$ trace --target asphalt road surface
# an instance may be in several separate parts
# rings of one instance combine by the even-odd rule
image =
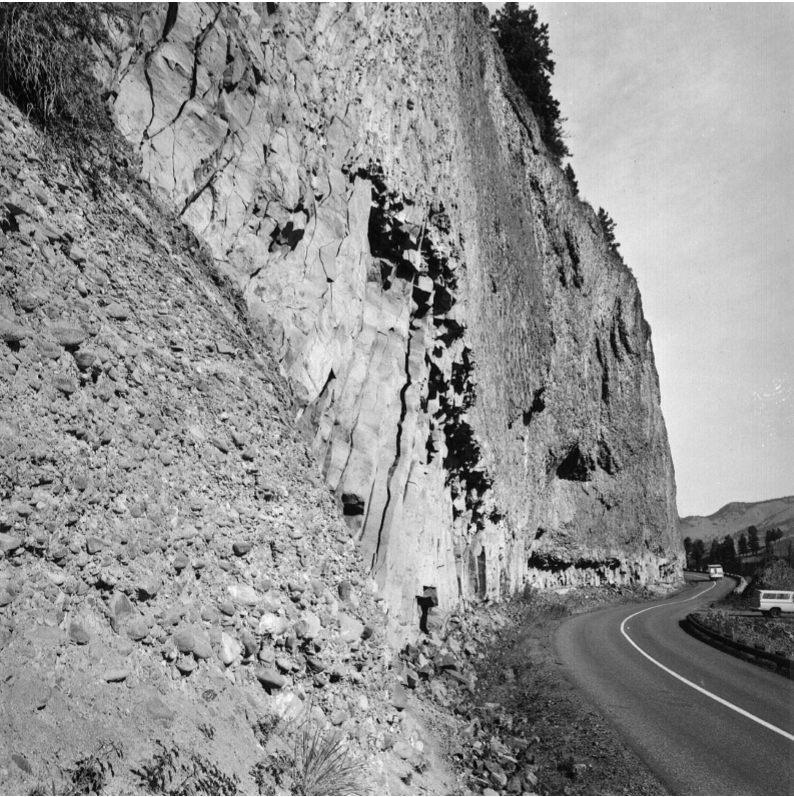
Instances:
[[[729,592],[736,583],[727,578],[717,582],[697,581],[676,596],[646,605],[623,606],[577,616],[562,625],[556,639],[557,654],[571,680],[584,691],[672,793],[691,795],[792,795],[794,787],[794,682],[720,651],[688,635],[678,624],[687,614]]]

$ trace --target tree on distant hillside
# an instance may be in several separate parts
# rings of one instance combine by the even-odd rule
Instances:
[[[727,534],[720,545],[720,560],[725,566],[730,567],[735,563],[736,557],[736,553],[734,541],[730,535]]]
[[[783,533],[781,529],[777,528],[778,529],[767,529],[765,532],[765,541],[764,539],[765,548],[769,550],[774,548],[774,542],[783,537]]]
[[[554,74],[555,64],[551,57],[552,53],[549,43],[548,25],[539,23],[538,13],[534,7],[520,10],[517,2],[508,2],[491,18],[491,28],[504,55],[510,75],[527,100],[537,120],[541,135],[550,152],[558,163],[565,157],[571,154],[563,140],[564,134],[558,101],[552,96],[550,76]]]
[[[742,532],[739,538],[738,545],[738,553],[741,555],[746,555],[749,549],[748,546],[748,542],[746,534]]]
[[[708,559],[709,563],[717,563],[721,561],[721,548],[719,540],[716,537],[712,540],[709,552]]]
[[[691,552],[689,558],[689,563],[691,568],[697,570],[702,569],[704,560],[706,555],[704,541],[696,537],[692,542]]]
[[[701,569],[706,555],[704,541],[698,538],[693,541],[692,556],[693,567],[696,569]]]
[[[748,529],[748,541],[750,553],[754,555],[758,553],[760,549],[759,536],[757,526],[751,525]]]

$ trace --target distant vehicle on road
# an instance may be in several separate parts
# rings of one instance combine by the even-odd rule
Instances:
[[[708,573],[710,580],[717,580],[722,579],[724,575],[723,568],[721,564],[708,564]]]
[[[794,591],[772,590],[758,590],[754,593],[752,608],[760,611],[766,615],[773,618],[779,617],[783,612],[790,613],[794,612]]]

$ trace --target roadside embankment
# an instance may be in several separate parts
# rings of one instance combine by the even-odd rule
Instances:
[[[565,678],[553,645],[556,630],[568,617],[610,605],[636,603],[659,596],[643,589],[581,587],[542,593],[531,590],[507,604],[479,613],[479,623],[484,624],[490,615],[495,622],[487,649],[473,660],[474,689],[453,707],[466,723],[449,748],[455,750],[454,758],[472,792],[486,794],[667,794],[665,788],[625,744],[611,726]]]
[[[684,629],[697,638],[726,652],[794,679],[794,623],[781,619],[776,620],[742,615],[728,609],[715,607],[703,612],[689,614],[684,622]]]

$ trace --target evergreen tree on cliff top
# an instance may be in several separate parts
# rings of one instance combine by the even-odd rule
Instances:
[[[551,57],[547,24],[539,24],[538,15],[534,7],[520,10],[516,2],[507,2],[492,18],[491,27],[502,51],[512,79],[525,96],[538,122],[542,138],[557,162],[571,154],[563,140],[559,103],[552,97],[550,76],[554,73],[555,64]]]

